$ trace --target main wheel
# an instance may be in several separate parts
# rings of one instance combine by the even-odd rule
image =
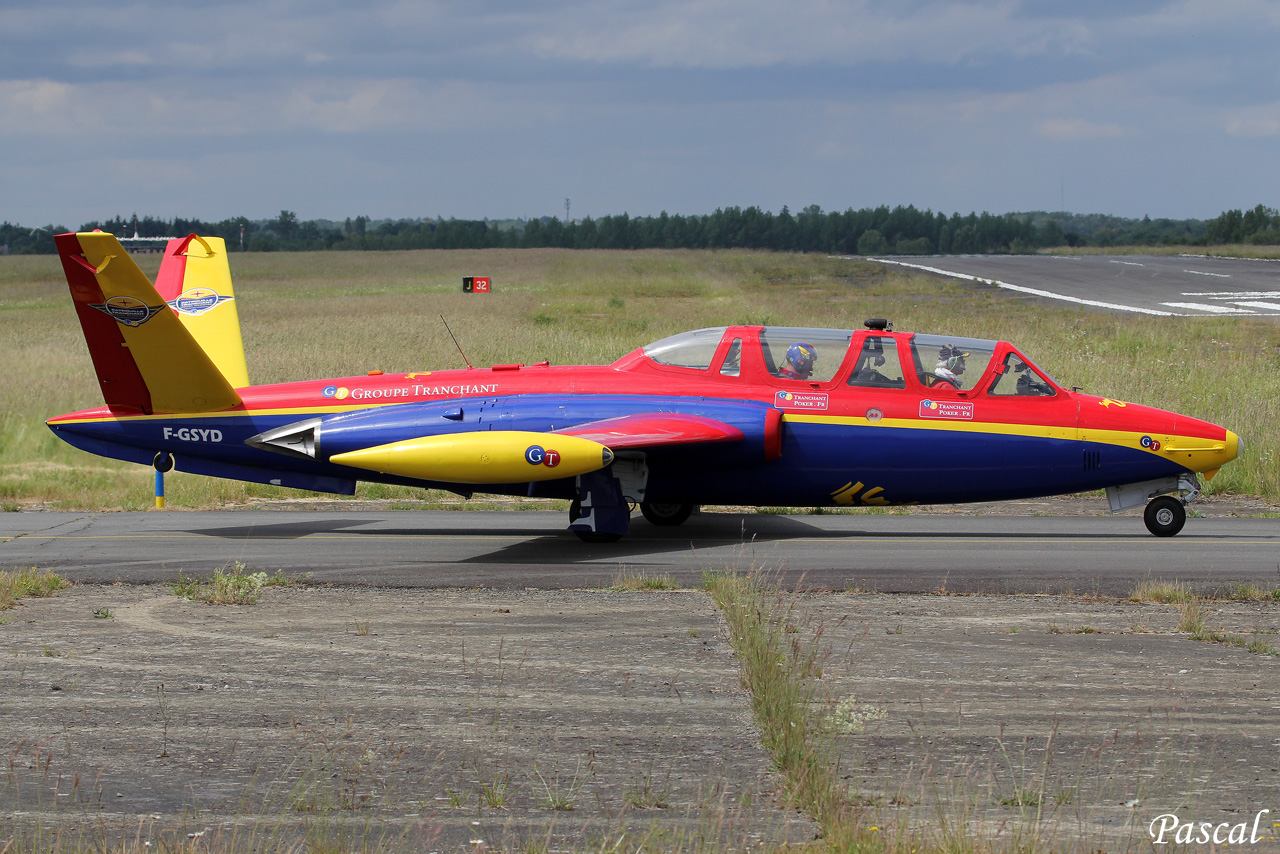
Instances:
[[[659,526],[677,526],[685,522],[693,512],[694,504],[659,503],[641,502],[640,507],[643,516],[652,524]]]
[[[1183,528],[1186,518],[1186,508],[1179,499],[1167,495],[1163,495],[1155,498],[1148,504],[1144,513],[1144,521],[1149,531],[1154,535],[1160,537],[1168,537],[1176,535]]]

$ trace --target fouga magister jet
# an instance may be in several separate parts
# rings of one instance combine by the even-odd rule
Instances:
[[[1209,478],[1240,452],[1241,439],[1221,426],[1167,411],[1067,390],[1008,342],[895,331],[887,320],[868,320],[863,330],[734,325],[686,332],[643,346],[607,366],[554,366],[545,362],[413,373],[394,373],[250,386],[223,241],[193,236],[169,242],[154,286],[110,233],[60,234],[55,240],[107,405],[48,420],[58,437],[88,452],[169,470],[348,495],[361,480],[449,490],[468,497],[476,492],[569,499],[569,529],[588,542],[612,542],[627,533],[633,506],[653,525],[679,525],[700,505],[871,506],[992,501],[1105,489],[1112,512],[1146,505],[1145,524],[1157,537],[1177,534],[1200,487],[1199,472]]]

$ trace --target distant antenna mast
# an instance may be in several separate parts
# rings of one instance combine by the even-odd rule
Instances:
[[[570,221],[570,198],[566,197],[564,206],[565,208],[565,222],[567,225]]]
[[[445,326],[450,336],[467,366],[469,369],[473,368],[449,327],[442,314],[441,313],[440,318]]]

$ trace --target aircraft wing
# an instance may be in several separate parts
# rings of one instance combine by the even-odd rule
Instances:
[[[714,442],[743,441],[744,435],[740,429],[711,418],[673,413],[642,413],[601,420],[555,431],[556,434],[572,436],[591,440],[614,450]]]

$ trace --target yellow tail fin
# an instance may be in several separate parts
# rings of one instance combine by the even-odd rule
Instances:
[[[247,388],[249,381],[238,315],[224,241],[217,237],[200,237],[193,234],[186,238],[170,240],[156,280],[156,291],[177,314],[178,318],[212,360],[233,388]]]
[[[58,235],[55,240],[107,405],[144,412],[200,412],[227,409],[243,403],[236,391],[112,234],[100,232]]]

